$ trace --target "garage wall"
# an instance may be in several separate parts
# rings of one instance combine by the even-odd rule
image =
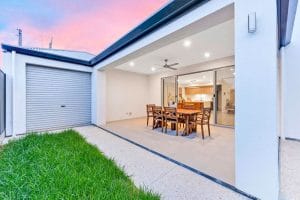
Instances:
[[[75,70],[88,72],[92,72],[92,68],[84,66],[68,63],[40,58],[18,54],[14,52],[6,52],[3,56],[3,62],[4,67],[3,71],[7,74],[7,121],[7,136],[19,134],[22,134],[26,132],[26,65],[29,64],[45,66],[50,67]]]
[[[294,25],[294,29],[291,42],[289,45],[281,50],[283,54],[282,55],[282,97],[283,105],[282,109],[283,117],[282,115],[283,123],[283,136],[298,139],[300,139],[299,119],[300,107],[300,81],[299,77],[300,71],[300,59],[299,55],[300,49],[300,6],[298,6]]]
[[[148,76],[119,70],[107,70],[106,73],[106,100],[107,122],[119,120],[126,119],[141,117],[146,115],[145,107],[148,102],[149,93],[148,86],[149,88],[148,80]]]

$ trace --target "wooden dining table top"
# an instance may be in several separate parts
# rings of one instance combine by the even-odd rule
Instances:
[[[196,114],[202,112],[200,110],[196,110],[186,109],[177,109],[177,113],[187,115],[191,115]]]

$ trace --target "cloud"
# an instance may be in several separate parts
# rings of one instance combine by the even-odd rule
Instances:
[[[139,24],[169,0],[162,0],[145,1],[135,0],[113,0],[109,1],[99,0],[75,0],[71,1],[53,0],[35,0],[36,6],[26,10],[17,15],[22,16],[18,20],[14,19],[7,20],[5,31],[0,31],[0,42],[16,44],[17,40],[15,28],[19,27],[23,29],[23,40],[24,45],[34,47],[47,47],[51,37],[53,37],[53,48],[80,50],[88,51],[96,54],[125,34],[131,29]],[[18,4],[15,9],[20,10],[23,4]],[[12,13],[11,8],[7,8],[5,13]],[[27,0],[29,6],[34,0]],[[32,11],[39,9],[41,11]],[[48,7],[46,10],[44,7]],[[11,1],[15,2],[16,0]]]

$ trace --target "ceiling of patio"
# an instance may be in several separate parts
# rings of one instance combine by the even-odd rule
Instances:
[[[172,43],[149,53],[122,64],[116,67],[117,69],[149,75],[152,74],[163,72],[171,69],[166,69],[161,66],[164,64],[164,59],[169,59],[169,64],[176,63],[180,63],[174,68],[179,68],[199,63],[201,63],[234,55],[234,19],[230,20],[212,27],[203,31],[190,36]]]

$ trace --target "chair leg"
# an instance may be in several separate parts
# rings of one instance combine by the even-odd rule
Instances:
[[[201,124],[201,127],[202,139],[204,139],[204,131],[203,124]]]
[[[149,123],[149,116],[147,116],[147,127]]]
[[[167,128],[168,126],[167,121],[165,121],[165,133],[167,133]]]
[[[208,122],[208,131],[210,137],[210,124]]]
[[[176,136],[178,136],[178,122],[176,122]]]
[[[154,131],[155,125],[155,121],[153,116],[152,124],[152,128]]]

